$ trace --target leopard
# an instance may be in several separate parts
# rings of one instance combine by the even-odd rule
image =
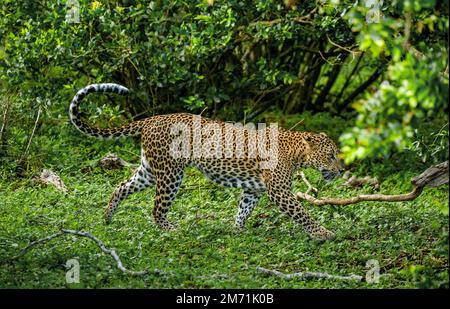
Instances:
[[[230,122],[222,121],[188,113],[177,113],[151,116],[147,118],[132,121],[127,124],[111,128],[102,128],[88,123],[80,112],[80,103],[89,93],[108,93],[127,96],[131,91],[122,85],[111,83],[89,84],[77,92],[71,101],[69,109],[70,121],[80,132],[99,139],[112,139],[130,136],[136,136],[141,141],[140,164],[130,178],[119,184],[113,192],[104,213],[105,224],[109,224],[120,203],[127,197],[150,187],[155,187],[156,191],[152,213],[155,223],[163,230],[171,230],[177,225],[168,220],[167,215],[179,190],[186,167],[194,167],[201,171],[208,179],[222,186],[242,189],[235,221],[238,230],[243,230],[247,220],[261,198],[262,194],[267,193],[270,202],[275,204],[289,217],[299,224],[310,238],[322,241],[335,239],[336,235],[316,221],[302,205],[292,192],[293,180],[296,171],[309,167],[320,171],[325,181],[330,181],[342,172],[339,147],[327,134],[304,131],[297,131],[271,127],[259,128],[241,125],[234,125]],[[258,144],[254,142],[255,136],[259,137]],[[213,128],[213,130],[204,130],[204,128]],[[261,149],[268,151],[255,151]]]

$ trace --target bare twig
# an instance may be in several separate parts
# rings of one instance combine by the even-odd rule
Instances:
[[[41,113],[41,108],[39,107],[38,111],[34,125],[32,132],[30,137],[26,148],[25,151],[22,156],[22,160],[23,160],[27,157],[31,143],[35,133],[37,126]]]
[[[67,229],[62,229],[57,233],[53,234],[47,237],[39,239],[30,243],[30,244],[23,248],[18,255],[13,257],[11,260],[15,260],[19,258],[24,255],[32,249],[38,245],[43,244],[61,236],[67,234],[88,238],[89,239],[96,243],[96,244],[104,253],[109,255],[115,260],[117,264],[117,268],[125,274],[135,276],[140,276],[148,274],[153,274],[166,276],[171,275],[171,276],[176,275],[171,272],[167,272],[157,269],[153,269],[152,271],[145,269],[146,270],[135,271],[127,269],[123,264],[117,252],[113,249],[108,249],[103,243],[103,242],[93,235],[87,232]],[[203,275],[193,276],[193,278],[202,280],[215,278],[220,279],[224,279],[229,278],[227,274],[216,273],[209,275]]]
[[[328,63],[328,64],[332,66],[334,65],[336,64],[334,64],[325,58],[323,54],[320,50],[318,50],[319,54],[324,61]]]
[[[362,276],[352,274],[347,276],[333,275],[327,273],[319,272],[299,272],[287,274],[281,272],[276,270],[268,269],[262,267],[258,267],[255,269],[259,272],[279,277],[285,279],[289,279],[287,280],[298,278],[302,279],[311,278],[317,278],[330,279],[348,281],[364,281]]]
[[[293,130],[295,127],[303,123],[304,121],[304,119],[302,119],[299,121],[290,128],[289,131]]]
[[[200,112],[199,116],[201,116],[202,115],[204,111],[208,109],[208,107],[206,107]]]
[[[249,24],[250,26],[261,25],[271,26],[277,24],[278,24],[284,21],[289,21],[289,20],[282,18],[278,19],[277,19],[266,21],[261,21],[253,22]],[[290,20],[297,22],[298,23],[312,24],[312,21],[306,18],[298,17],[294,18]]]
[[[62,230],[60,232],[53,234],[49,236],[32,242],[24,248],[22,249],[18,255],[13,257],[12,260],[15,260],[24,255],[33,247],[40,244],[47,242],[64,234],[64,231],[63,233]]]

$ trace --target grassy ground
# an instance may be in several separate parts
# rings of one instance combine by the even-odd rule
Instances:
[[[110,150],[129,160],[136,162],[140,151],[130,142],[106,142],[87,139],[66,128],[60,134],[69,134],[71,138],[39,139],[35,142],[44,149],[46,166],[58,172],[69,189],[67,194],[38,184],[31,179],[3,178],[0,182],[0,287],[33,288],[102,288],[109,287],[132,288],[387,288],[448,287],[448,186],[426,190],[416,201],[401,203],[365,203],[344,207],[317,207],[306,205],[314,217],[338,235],[336,240],[323,243],[310,240],[298,225],[285,216],[264,196],[247,223],[247,230],[239,233],[233,226],[240,190],[218,187],[204,179],[200,173],[193,169],[188,170],[175,203],[169,214],[169,219],[179,224],[175,231],[161,232],[150,217],[155,190],[148,190],[131,196],[122,203],[111,224],[107,226],[103,224],[102,214],[111,193],[116,185],[131,175],[131,170],[105,171],[92,166],[94,161]],[[173,275],[167,276],[150,274],[140,277],[126,276],[119,271],[111,257],[103,254],[93,242],[67,235],[37,247],[16,261],[9,260],[31,241],[48,236],[62,228],[88,231],[104,242],[107,247],[116,249],[126,267],[133,270],[158,268]],[[349,282],[322,279],[286,280],[261,274],[255,270],[259,266],[285,272],[318,271],[339,275],[355,274],[364,276],[368,270],[365,265],[369,259],[378,260],[381,276],[379,283]],[[410,190],[409,181],[417,172],[400,165],[397,170],[380,163],[369,167],[381,181],[380,191],[384,193],[405,193]],[[307,176],[319,189],[322,196],[345,196],[373,192],[368,187],[357,190],[342,187],[343,179],[325,185],[316,171],[307,170]],[[66,260],[78,258],[80,266],[80,283],[66,284]],[[302,183],[296,182],[294,190],[306,190]]]

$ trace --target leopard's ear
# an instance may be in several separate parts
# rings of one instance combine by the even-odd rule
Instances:
[[[319,134],[323,136],[327,137],[327,134],[324,132],[320,132]]]
[[[305,162],[309,161],[309,159],[311,156],[313,152],[313,148],[312,137],[309,135],[305,135],[307,136],[303,136],[301,141],[302,145],[296,150],[297,156],[299,159],[299,161]]]
[[[313,140],[311,135],[307,134],[309,135],[303,136],[302,140],[303,138],[303,143],[305,148],[304,151],[307,152],[311,151],[312,145],[312,140]]]

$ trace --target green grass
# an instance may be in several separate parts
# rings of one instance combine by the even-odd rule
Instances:
[[[233,226],[240,190],[219,187],[207,182],[197,170],[188,170],[181,189],[168,217],[179,226],[171,232],[161,232],[150,217],[155,190],[148,190],[131,196],[123,202],[110,225],[103,225],[102,213],[112,191],[119,182],[131,174],[130,170],[107,172],[95,168],[90,173],[84,174],[76,171],[62,172],[62,178],[70,190],[67,195],[49,187],[44,187],[32,181],[1,181],[0,186],[0,287],[17,288],[104,288],[108,287],[133,288],[387,288],[448,287],[448,211],[448,186],[427,190],[415,201],[406,203],[366,203],[344,207],[321,207],[307,206],[315,218],[339,235],[336,240],[323,243],[310,240],[300,227],[282,213],[264,197],[248,221],[244,232],[238,232]],[[31,241],[50,235],[62,228],[88,231],[104,242],[107,247],[116,249],[127,268],[134,270],[157,268],[173,274],[169,276],[149,275],[137,277],[121,274],[111,257],[102,253],[91,240],[67,235],[37,247],[16,261],[9,260]],[[370,259],[378,259],[382,276],[378,284],[373,284],[320,279],[286,280],[261,274],[256,271],[257,266],[288,272],[303,271],[319,271],[339,275],[355,274],[366,276],[366,262]],[[360,192],[371,192],[370,187],[356,191],[340,187],[342,179],[323,186],[318,172],[307,170],[307,176],[320,187],[322,196],[348,196]],[[400,193],[409,190],[408,180],[411,175],[395,174],[382,181],[381,192]],[[76,257],[80,264],[80,284],[68,284],[65,280],[65,262]],[[296,183],[294,190],[305,190],[303,184]]]
[[[151,216],[155,191],[151,189],[130,196],[121,204],[110,225],[103,224],[103,211],[114,188],[131,174],[132,170],[104,171],[95,166],[97,160],[111,150],[129,162],[139,163],[139,145],[129,139],[114,141],[97,141],[79,133],[63,119],[60,124],[47,126],[35,137],[24,178],[16,178],[14,160],[4,160],[0,169],[0,288],[273,288],[423,288],[449,287],[448,266],[448,185],[437,188],[426,188],[420,197],[412,202],[392,203],[373,202],[341,207],[326,206],[320,207],[304,204],[315,218],[337,234],[335,241],[321,242],[310,240],[298,225],[285,215],[264,196],[247,222],[245,231],[240,232],[233,228],[240,190],[220,187],[208,182],[196,169],[188,169],[175,202],[169,213],[169,219],[177,224],[177,229],[164,233],[156,227]],[[375,175],[381,182],[380,193],[407,193],[410,189],[410,179],[425,169],[426,165],[420,165],[404,153],[382,161],[378,160],[360,162],[351,166],[353,172],[359,175]],[[62,228],[88,231],[104,242],[107,247],[116,249],[126,267],[132,270],[160,269],[172,275],[166,276],[151,274],[139,277],[125,275],[118,270],[112,258],[102,253],[91,240],[67,235],[38,246],[16,261],[10,259],[31,242],[57,232]],[[259,266],[288,273],[300,271],[318,271],[338,275],[358,274],[364,277],[368,269],[365,264],[372,258],[379,262],[381,277],[379,283],[351,282],[324,279],[286,280],[258,273],[255,269]],[[342,187],[342,178],[325,185],[318,171],[306,170],[307,177],[319,188],[321,196],[343,197],[372,192],[372,188],[352,189]],[[313,116],[295,116],[306,121],[305,127],[338,135],[346,124],[340,119],[322,115]],[[43,167],[50,168],[59,174],[69,189],[67,194],[39,184],[32,180]],[[80,266],[80,284],[66,284],[66,260],[78,258]],[[298,119],[285,118],[285,128],[297,123]],[[295,182],[294,191],[306,189],[303,183]]]

